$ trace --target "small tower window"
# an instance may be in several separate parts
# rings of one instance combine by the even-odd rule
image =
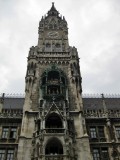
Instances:
[[[61,46],[58,42],[56,45],[56,48],[60,48]]]
[[[51,46],[50,43],[47,43],[46,46],[48,48],[52,47]]]

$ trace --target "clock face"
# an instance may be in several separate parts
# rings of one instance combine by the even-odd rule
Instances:
[[[50,31],[52,32],[48,32],[48,37],[53,38],[57,38],[59,35],[59,33],[55,31]]]

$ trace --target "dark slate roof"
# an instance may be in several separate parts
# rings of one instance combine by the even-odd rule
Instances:
[[[24,101],[24,97],[4,97],[4,99],[3,104],[4,102],[3,108],[6,109],[23,109]],[[93,98],[87,97],[89,98],[83,97],[83,105],[84,109],[91,109],[89,110],[97,109],[95,110],[103,109],[103,102],[102,98]],[[107,109],[116,110],[120,110],[120,98],[104,98],[104,99],[106,106]]]
[[[90,110],[95,109],[103,109],[103,102],[102,98],[83,98],[83,103],[84,109],[92,109]],[[105,104],[106,104],[106,108],[109,109],[113,110],[116,109],[120,110],[120,98],[104,98]]]
[[[4,104],[3,107],[5,109],[23,109],[24,99],[24,98],[8,97],[10,98],[5,97],[3,103]]]

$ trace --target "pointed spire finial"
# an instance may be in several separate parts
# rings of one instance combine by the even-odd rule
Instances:
[[[107,113],[107,117],[108,115],[107,111],[108,113],[108,111],[105,100],[104,94],[103,93],[101,94],[102,98],[103,107],[104,111]]]
[[[56,10],[55,5],[54,7],[54,2],[52,2],[52,7],[51,8],[52,10]]]
[[[101,97],[102,95],[102,99],[104,99],[104,94],[102,92]]]
[[[52,2],[52,6],[54,6],[54,2]]]

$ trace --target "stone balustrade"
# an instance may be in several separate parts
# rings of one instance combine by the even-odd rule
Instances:
[[[22,118],[22,111],[23,113],[22,109],[2,109],[1,113],[0,114],[0,118]]]
[[[107,118],[105,117],[114,118],[120,118],[120,110],[110,110],[104,111],[103,109],[101,110],[89,110],[88,109],[84,110],[85,119],[86,118]]]
[[[64,160],[64,156],[60,155],[45,155],[45,160]]]

